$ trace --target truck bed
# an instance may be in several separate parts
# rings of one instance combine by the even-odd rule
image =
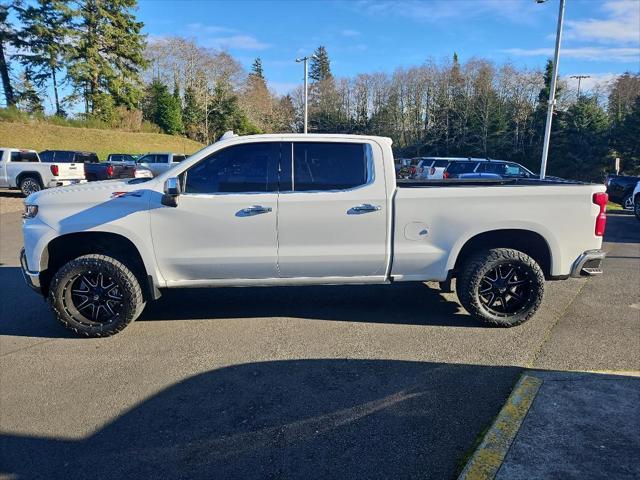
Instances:
[[[546,179],[542,180],[538,179],[525,179],[521,178],[507,179],[475,179],[458,178],[454,179],[438,179],[430,180],[396,179],[397,186],[400,188],[422,188],[427,187],[468,186],[486,186],[515,185],[526,186],[543,185],[547,186],[552,185],[586,185],[587,183],[578,181],[566,180]]]

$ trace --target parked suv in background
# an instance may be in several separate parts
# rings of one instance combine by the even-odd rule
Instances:
[[[633,192],[636,185],[640,179],[640,177],[619,175],[608,175],[605,182],[610,201],[618,204],[627,209],[633,208],[634,203]]]
[[[60,150],[46,150],[39,153],[41,161],[47,163],[75,163],[98,162],[99,158],[95,152]]]
[[[148,153],[138,158],[134,163],[142,168],[150,170],[154,176],[160,175],[173,166],[188,157],[189,155],[169,153]],[[114,164],[119,163],[132,163],[124,161],[125,162],[113,162]]]
[[[479,159],[467,158],[469,159],[451,159],[444,173],[444,178],[475,178],[480,179],[485,178],[489,179],[512,178],[537,178],[538,176],[526,168],[516,163],[501,160]],[[554,180],[561,180],[555,177]]]

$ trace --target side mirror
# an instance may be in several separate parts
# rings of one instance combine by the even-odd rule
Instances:
[[[181,188],[180,181],[178,177],[171,177],[165,181],[164,186],[164,195],[162,196],[161,203],[166,206],[177,207],[177,197],[182,193]]]

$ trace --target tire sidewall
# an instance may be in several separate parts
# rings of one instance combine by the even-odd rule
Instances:
[[[98,337],[111,335],[120,331],[139,316],[144,306],[140,285],[133,273],[122,263],[110,257],[102,255],[86,255],[70,261],[61,268],[55,275],[50,286],[48,300],[58,319],[66,327],[79,334],[91,337]],[[107,323],[94,325],[84,323],[83,319],[74,317],[65,301],[65,292],[80,274],[96,271],[100,271],[109,276],[117,284],[123,295],[122,305],[116,317]]]
[[[38,179],[31,176],[24,177],[26,178],[21,179],[19,187],[22,193],[26,197],[33,193],[37,192],[42,190],[42,185]],[[25,192],[25,186],[31,183],[36,187],[33,189]]]
[[[544,275],[538,264],[529,256],[521,252],[510,249],[494,249],[474,258],[474,261],[470,262],[471,268],[463,274],[463,284],[462,288],[466,290],[461,297],[463,305],[473,316],[490,325],[508,327],[518,325],[528,320],[537,310],[541,303],[544,291]],[[506,316],[499,316],[488,310],[481,301],[479,293],[482,280],[486,273],[499,265],[516,264],[527,272],[531,283],[530,287],[532,291],[526,307],[516,313]]]
[[[638,196],[635,200],[634,207],[634,212],[635,216],[639,221],[640,219],[640,196]]]

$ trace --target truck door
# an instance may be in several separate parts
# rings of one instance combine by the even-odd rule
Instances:
[[[168,207],[161,204],[159,196],[151,201],[150,209],[152,234],[157,263],[162,274],[168,282],[226,279],[254,279],[277,278],[277,230],[278,168],[281,144],[277,142],[256,142],[233,145],[218,151],[194,165],[180,176],[185,191],[178,197],[177,207]]]
[[[387,196],[381,147],[374,143],[347,141],[342,143],[314,141],[290,143],[290,163],[282,161],[292,179],[288,188],[282,184],[278,212],[278,266],[281,277],[372,277],[385,275],[387,248]]]

